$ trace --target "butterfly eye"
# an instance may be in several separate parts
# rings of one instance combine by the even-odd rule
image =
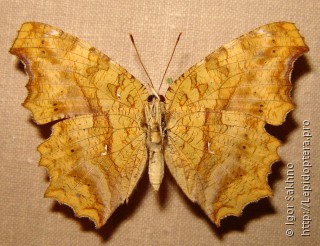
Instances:
[[[165,97],[163,95],[159,95],[160,99],[160,102],[165,102]]]
[[[152,102],[155,97],[155,95],[149,95],[148,98],[148,102]]]

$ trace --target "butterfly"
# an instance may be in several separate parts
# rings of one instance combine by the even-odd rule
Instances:
[[[59,29],[43,23],[29,22],[23,24],[10,50],[15,55],[23,62],[29,79],[27,84],[28,94],[23,106],[32,112],[33,119],[38,125],[60,120],[53,125],[51,137],[37,148],[41,154],[40,165],[46,168],[50,177],[50,182],[44,197],[51,197],[73,208],[77,217],[89,217],[98,228],[105,224],[117,207],[128,200],[147,165],[151,185],[158,191],[164,174],[165,163],[178,184],[188,198],[200,206],[214,224],[220,225],[221,219],[229,215],[240,216],[245,205],[273,194],[267,180],[271,166],[279,157],[277,153],[280,142],[265,131],[265,124],[279,125],[284,122],[286,114],[294,107],[290,97],[291,84],[290,77],[294,61],[309,49],[294,24],[286,22],[271,23],[257,28],[221,47],[193,66],[171,83],[165,95],[161,96],[151,87],[151,96],[144,85],[117,63],[87,43]]]

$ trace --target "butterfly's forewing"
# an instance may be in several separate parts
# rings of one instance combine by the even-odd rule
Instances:
[[[239,215],[246,204],[272,194],[267,181],[267,176],[270,171],[270,167],[278,158],[277,149],[280,144],[278,140],[267,133],[264,129],[266,123],[278,125],[284,121],[286,114],[294,107],[289,96],[291,88],[290,75],[292,70],[293,62],[308,49],[294,24],[285,22],[279,22],[266,25],[256,29],[234,40],[211,54],[199,63],[192,67],[170,86],[166,94],[167,144],[165,148],[165,160],[171,172],[186,195],[193,201],[198,203],[213,222],[220,225],[220,219],[228,215]]]
[[[46,192],[46,197],[52,197],[72,207],[78,216],[86,216],[93,220],[98,228],[102,226],[115,209],[129,197],[145,166],[147,157],[147,152],[145,142],[146,136],[141,127],[141,122],[145,122],[143,112],[148,93],[144,86],[123,68],[85,42],[58,29],[42,23],[24,23],[21,28],[10,52],[23,61],[30,80],[27,86],[29,93],[23,105],[31,111],[36,122],[42,124],[59,119],[67,118],[53,126],[53,135],[38,148],[41,154],[40,164],[48,169],[50,177],[50,184]]]
[[[183,106],[194,107],[203,107],[218,110],[238,111],[252,115],[261,119],[270,124],[277,125],[281,124],[284,120],[286,113],[293,108],[293,104],[289,95],[291,88],[291,83],[289,79],[293,64],[297,57],[308,50],[308,49],[294,24],[285,22],[274,23],[260,27],[232,41],[211,54],[202,61],[192,67],[170,86],[165,96],[167,104],[165,109],[170,110]]]
[[[111,108],[118,108],[125,107],[134,108],[142,110],[148,95],[146,88],[136,79],[118,64],[111,60],[105,55],[87,43],[74,36],[68,34],[59,29],[46,24],[33,22],[23,24],[13,45],[9,51],[18,57],[24,64],[29,77],[27,86],[29,93],[23,105],[32,112],[34,120],[40,124],[47,123],[51,121],[76,115],[106,112]]]

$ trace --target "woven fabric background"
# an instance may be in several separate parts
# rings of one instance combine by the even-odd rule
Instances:
[[[82,0],[74,1],[58,0],[54,1],[34,0],[29,1],[15,0],[0,0],[0,7],[0,72],[0,148],[0,245],[155,245],[315,245],[319,238],[320,218],[319,193],[320,182],[319,167],[319,111],[320,13],[320,2],[315,0],[268,0],[220,1],[216,0],[137,1],[94,1]],[[79,219],[74,217],[72,209],[51,199],[44,199],[43,194],[48,184],[47,172],[38,166],[39,155],[35,147],[50,136],[50,126],[38,126],[31,121],[30,113],[21,106],[27,92],[25,86],[27,79],[16,58],[8,53],[10,47],[21,24],[27,21],[38,21],[48,23],[89,42],[126,68],[142,81],[148,80],[139,63],[127,33],[133,34],[145,65],[155,85],[159,84],[179,32],[183,34],[167,76],[175,78],[191,66],[220,46],[260,25],[282,20],[293,22],[297,25],[310,48],[310,52],[296,62],[293,77],[294,88],[292,95],[297,106],[295,110],[289,114],[284,125],[277,127],[268,127],[269,131],[284,143],[280,150],[281,161],[273,166],[269,181],[274,193],[273,198],[263,199],[246,207],[241,218],[230,217],[223,220],[220,229],[211,224],[199,207],[190,202],[178,187],[167,170],[162,186],[158,194],[153,192],[149,184],[147,174],[143,176],[128,204],[121,206],[101,230],[95,230],[92,222],[85,218]],[[311,172],[310,181],[312,189],[310,200],[311,236],[301,236],[303,213],[301,202],[303,198],[302,186],[303,126],[303,120],[309,120],[311,131]],[[287,163],[294,164],[294,201],[286,201]],[[295,218],[294,225],[286,225],[288,213],[294,213]],[[292,229],[295,234],[291,237],[286,235],[287,229]],[[295,207],[287,212],[287,205]],[[163,85],[163,94],[167,86]]]

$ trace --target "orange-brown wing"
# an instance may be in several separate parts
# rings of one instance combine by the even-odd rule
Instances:
[[[165,159],[170,171],[179,185],[190,200],[199,204],[208,216],[215,224],[219,225],[222,218],[229,215],[240,215],[244,206],[249,203],[272,194],[267,181],[267,174],[269,173],[271,164],[278,159],[277,149],[280,144],[278,140],[267,133],[264,128],[264,122],[255,117],[234,111],[224,111],[216,112],[212,110],[201,108],[195,108],[191,109],[184,107],[178,110],[171,111],[168,121],[167,132],[168,140],[165,149]]]
[[[59,29],[46,24],[32,22],[23,24],[14,43],[9,51],[18,57],[25,65],[26,72],[28,73],[29,79],[27,86],[29,93],[23,105],[32,112],[34,120],[40,124],[47,123],[51,121],[76,115],[79,115],[104,112],[112,108],[118,108],[125,107],[142,109],[148,97],[148,93],[145,87],[136,79],[118,64],[111,60],[105,55],[87,43],[66,33]]]
[[[69,118],[58,123],[53,126],[53,134],[48,140],[40,145],[38,149],[41,154],[40,165],[46,167],[50,176],[50,184],[45,194],[46,197],[51,197],[56,199],[60,202],[68,205],[72,207],[78,217],[88,217],[95,222],[96,227],[101,227],[107,220],[117,207],[128,199],[133,190],[145,167],[147,157],[147,153],[145,141],[145,131],[141,130],[142,113],[136,109],[120,108],[122,109],[110,110],[107,114],[101,115],[86,115]]]
[[[271,190],[267,182],[267,178],[271,166],[278,158],[277,149],[280,144],[278,140],[267,133],[264,128],[266,123],[278,125],[284,121],[286,115],[293,107],[289,94],[291,89],[290,75],[294,61],[308,49],[294,24],[283,22],[269,24],[256,29],[234,40],[211,54],[202,61],[191,68],[170,86],[166,94],[167,124],[167,131],[168,141],[165,147],[165,160],[172,174],[186,195],[193,201],[199,204],[213,222],[218,225],[223,217],[230,215],[240,215],[244,207],[249,203],[271,194]]]
[[[255,29],[223,46],[189,69],[171,85],[165,95],[166,103],[166,109],[169,111],[183,106],[194,107],[203,107],[218,110],[238,111],[252,115],[270,124],[279,125],[284,121],[286,115],[293,107],[289,94],[292,86],[290,81],[290,77],[294,61],[301,55],[308,50],[303,38],[294,24],[286,22],[278,22],[269,24]]]
[[[46,192],[46,197],[51,197],[72,207],[78,217],[85,216],[94,221],[97,227],[102,226],[117,207],[129,198],[146,164],[147,154],[145,144],[146,135],[142,126],[145,121],[144,116],[144,105],[147,101],[148,93],[144,86],[123,68],[93,47],[83,41],[49,25],[38,23],[24,23],[21,28],[10,52],[15,55],[24,62],[29,79],[27,86],[29,93],[23,105],[32,112],[34,120],[39,124],[43,124],[59,119],[67,118],[53,126],[53,134],[47,141],[40,145],[38,149],[41,154],[40,164],[48,169],[50,184]]]

